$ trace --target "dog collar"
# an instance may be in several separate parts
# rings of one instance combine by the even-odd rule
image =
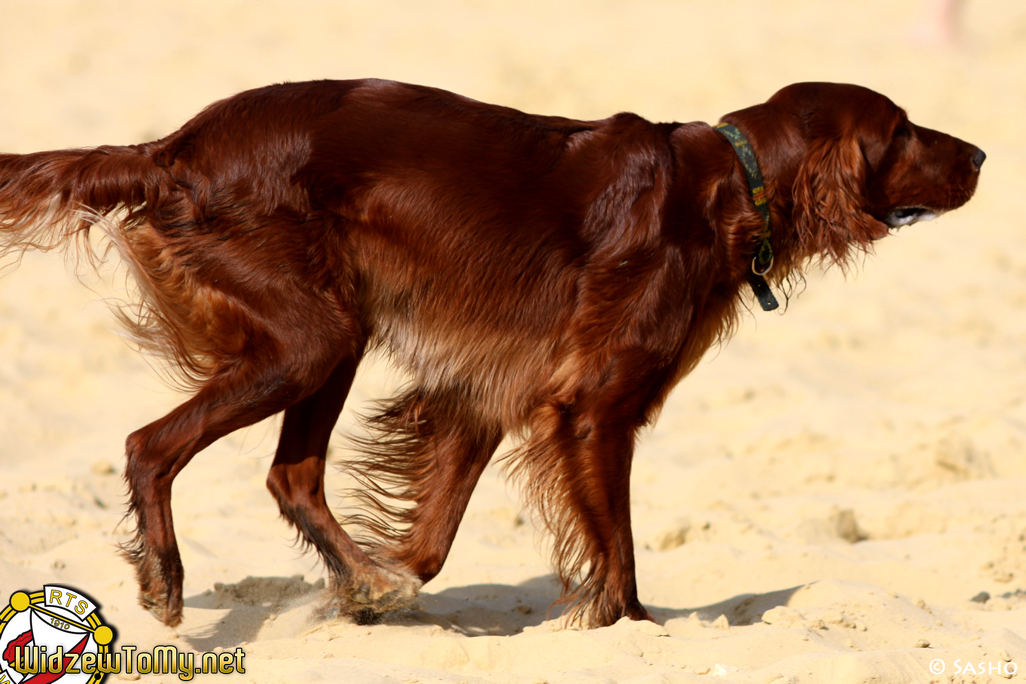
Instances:
[[[756,207],[764,219],[764,227],[760,237],[760,243],[751,264],[752,277],[748,280],[763,311],[774,311],[779,305],[764,277],[773,266],[773,255],[771,242],[770,215],[768,203],[765,193],[764,182],[755,155],[747,138],[735,127],[726,123],[721,123],[714,128],[730,141],[744,168],[750,192]]]

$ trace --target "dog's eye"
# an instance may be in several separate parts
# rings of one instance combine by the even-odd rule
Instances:
[[[900,124],[894,131],[893,136],[894,139],[908,139],[911,135],[911,130],[907,122]]]

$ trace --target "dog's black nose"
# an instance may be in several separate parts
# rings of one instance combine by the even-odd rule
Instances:
[[[972,160],[974,165],[977,170],[980,170],[984,161],[985,161],[987,155],[985,153],[982,149],[977,148]]]

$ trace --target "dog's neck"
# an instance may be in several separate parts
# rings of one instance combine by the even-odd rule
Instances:
[[[749,281],[755,296],[764,311],[771,311],[778,308],[779,304],[765,279],[773,264],[773,252],[771,240],[771,222],[768,201],[766,195],[764,182],[757,158],[748,140],[738,128],[728,123],[722,123],[716,126],[716,130],[723,135],[731,142],[744,170],[752,200],[764,221],[764,226],[756,253],[752,260]]]

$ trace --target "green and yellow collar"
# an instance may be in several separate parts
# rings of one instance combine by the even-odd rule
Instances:
[[[760,243],[751,265],[752,277],[749,281],[756,297],[764,311],[774,311],[779,305],[764,277],[770,270],[773,264],[770,223],[770,214],[762,175],[754,153],[748,140],[735,126],[725,123],[715,126],[716,130],[727,138],[732,144],[744,168],[752,198],[757,209],[764,218],[764,228],[760,238]]]

